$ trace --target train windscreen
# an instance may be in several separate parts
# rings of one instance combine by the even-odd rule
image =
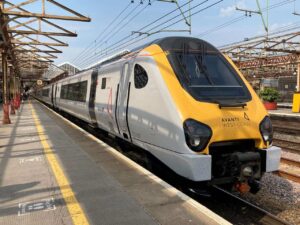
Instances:
[[[175,73],[183,87],[196,99],[200,101],[215,102],[231,102],[235,103],[240,102],[246,102],[251,100],[251,96],[247,88],[242,80],[234,69],[219,51],[208,43],[198,39],[190,38],[178,38],[179,40],[167,44],[168,49],[163,49],[167,52],[168,58],[172,66]]]

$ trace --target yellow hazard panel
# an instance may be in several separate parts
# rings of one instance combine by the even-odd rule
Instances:
[[[151,45],[145,49],[155,60],[171,95],[181,115],[182,123],[187,119],[191,118],[207,125],[211,127],[213,134],[209,144],[213,142],[248,139],[255,139],[256,147],[260,148],[264,148],[266,147],[262,139],[259,129],[259,124],[267,114],[267,112],[255,92],[231,60],[226,55],[225,57],[237,72],[238,74],[245,83],[252,97],[251,101],[247,102],[247,106],[243,108],[224,108],[220,109],[218,104],[198,101],[193,98],[190,94],[183,89],[174,72],[166,56],[166,53],[157,45]],[[203,152],[208,154],[208,147]]]
[[[299,113],[300,111],[300,93],[294,93],[293,98],[292,112],[297,113]]]

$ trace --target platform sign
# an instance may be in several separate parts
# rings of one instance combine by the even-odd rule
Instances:
[[[37,85],[40,86],[44,83],[43,82],[42,80],[37,80]]]

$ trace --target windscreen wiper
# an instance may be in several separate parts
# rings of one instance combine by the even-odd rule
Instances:
[[[182,71],[183,71],[183,74],[188,83],[190,84],[190,78],[188,74],[187,75],[186,67],[185,63],[184,65],[181,59],[179,58],[178,54],[175,54],[175,55],[177,59],[177,61],[178,61]]]
[[[245,108],[243,107],[247,106],[247,104],[242,102],[228,103],[221,103],[219,102],[218,104],[220,109],[223,108],[233,108],[240,107]]]
[[[208,82],[212,85],[213,85],[213,81],[211,80],[210,76],[207,71],[205,67],[204,67],[201,59],[201,63],[198,57],[200,56],[195,56],[195,61],[196,59],[197,64],[201,69],[201,70],[203,73]]]

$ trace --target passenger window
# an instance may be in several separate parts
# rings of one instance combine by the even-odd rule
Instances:
[[[138,64],[136,64],[134,68],[134,80],[135,88],[140,89],[146,86],[148,82],[148,76],[144,68]]]
[[[105,89],[106,87],[106,78],[102,78],[102,80],[101,89]]]

